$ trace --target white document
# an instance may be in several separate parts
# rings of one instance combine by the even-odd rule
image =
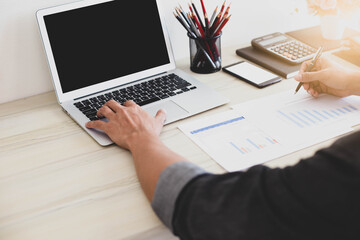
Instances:
[[[328,96],[323,96],[317,99],[302,94],[298,95],[283,93],[234,106],[234,110],[222,113],[183,125],[179,127],[185,134],[197,144],[216,161],[228,171],[236,171],[245,169],[288,154],[351,131],[353,125],[360,123],[360,102],[358,98],[350,99],[340,99]]]
[[[344,129],[349,128],[360,123],[360,98],[356,97],[340,98],[328,95],[323,95],[318,98],[314,98],[303,91],[295,95],[291,92],[285,92],[258,99],[234,106],[233,109],[240,111],[247,115],[252,121],[262,126],[267,126],[278,134],[282,132],[287,135],[289,131],[293,134],[307,135],[310,133],[315,133],[319,131],[330,131],[333,129],[340,128]]]

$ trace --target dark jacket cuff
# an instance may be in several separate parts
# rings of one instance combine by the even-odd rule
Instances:
[[[172,219],[175,207],[176,201],[181,191],[186,185],[190,181],[194,178],[200,175],[208,173],[205,170],[189,162],[178,162],[171,165],[164,170],[161,174],[156,186],[154,197],[152,203],[152,207],[155,212],[162,222],[169,228],[173,231],[172,223]]]

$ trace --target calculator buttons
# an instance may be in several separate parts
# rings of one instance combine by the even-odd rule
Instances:
[[[284,58],[294,63],[300,63],[312,57],[313,55],[316,51],[315,49],[309,46],[295,40],[287,42],[283,43],[282,43],[269,48],[269,50],[275,54]]]

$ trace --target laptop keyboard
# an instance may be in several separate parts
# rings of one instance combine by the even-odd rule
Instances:
[[[136,103],[141,106],[148,104],[177,95],[193,90],[197,88],[185,80],[175,74],[170,74],[165,76],[164,76],[118,90],[113,91],[108,93],[77,102],[73,103],[77,108],[92,121],[99,120],[97,116],[97,111],[108,101],[112,99],[122,104],[129,100],[132,100]]]

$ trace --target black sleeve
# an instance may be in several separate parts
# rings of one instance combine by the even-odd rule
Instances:
[[[274,239],[278,240],[283,239],[289,240],[296,239],[334,239],[338,240],[353,239],[360,239],[360,131],[334,143],[331,147],[318,151],[313,157],[300,161],[297,165],[280,169],[272,169],[262,166],[253,167],[246,172],[238,172],[221,175],[206,174],[195,178],[184,187],[177,199],[173,220],[174,233],[183,239],[242,239],[246,240],[255,239]]]

